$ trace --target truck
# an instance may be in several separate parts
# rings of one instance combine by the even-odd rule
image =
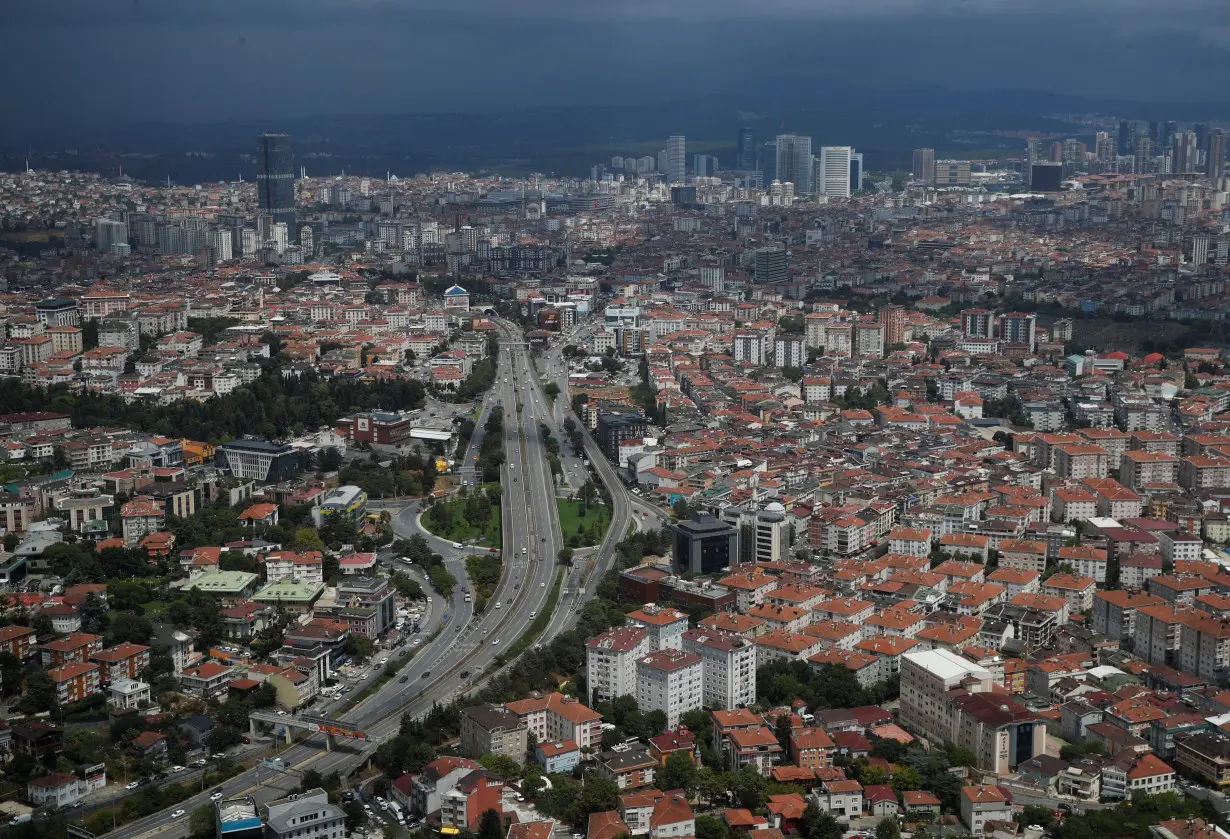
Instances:
[[[32,821],[32,813],[24,813],[13,817],[9,820],[8,825],[13,826],[23,824]]]
[[[404,824],[404,817],[401,806],[396,801],[389,801],[388,808],[397,821]]]

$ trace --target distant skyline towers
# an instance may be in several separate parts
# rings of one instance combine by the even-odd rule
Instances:
[[[1135,150],[1137,129],[1135,122],[1127,120],[1121,120],[1118,127],[1117,146],[1117,152],[1119,156],[1133,155]]]
[[[686,137],[682,135],[671,135],[667,141],[666,153],[667,175],[670,183],[684,183],[686,179],[687,160],[686,155]]]
[[[1194,131],[1177,131],[1171,136],[1173,161],[1172,172],[1179,174],[1195,173],[1197,161],[1197,137]]]
[[[776,180],[794,183],[796,194],[808,194],[813,192],[812,153],[812,137],[793,134],[783,134],[776,137]]]
[[[758,168],[763,174],[763,182],[767,184],[775,180],[779,180],[777,177],[776,138],[765,142],[761,149],[758,164]]]
[[[739,129],[737,140],[735,169],[745,171],[751,171],[756,169],[756,149],[753,129],[746,126]]]
[[[912,176],[914,180],[929,184],[934,183],[935,177],[935,150],[931,148],[920,148],[913,151],[913,157]]]
[[[825,146],[820,149],[818,180],[818,192],[829,197],[849,197],[851,193],[850,166],[854,151],[851,146]]]
[[[274,222],[285,223],[290,230],[295,226],[295,204],[293,154],[290,135],[281,133],[267,133],[258,136],[257,155],[257,176],[259,211],[260,215],[272,218]]]
[[[1225,151],[1224,142],[1225,136],[1221,128],[1214,128],[1209,131],[1207,138],[1206,171],[1209,178],[1214,179],[1221,179],[1225,173]]]

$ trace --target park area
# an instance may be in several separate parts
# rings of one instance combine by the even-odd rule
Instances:
[[[470,491],[463,487],[454,499],[438,503],[429,508],[422,516],[422,524],[432,534],[457,543],[475,542],[489,547],[501,547],[502,526],[498,483]],[[489,492],[487,487],[495,487],[494,491]]]
[[[598,545],[604,537],[611,521],[611,508],[605,505],[594,503],[585,506],[580,500],[557,498],[559,520],[564,543],[567,547],[574,548]]]

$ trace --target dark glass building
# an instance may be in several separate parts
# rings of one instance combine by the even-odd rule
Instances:
[[[741,170],[748,171],[756,169],[756,150],[753,130],[749,127],[744,127],[739,130],[737,143],[736,164],[735,168]]]
[[[673,536],[672,558],[674,567],[678,573],[711,574],[729,566],[736,561],[737,543],[737,531],[735,527],[712,516],[706,516],[679,522],[670,526]]]
[[[257,154],[257,176],[259,212],[262,216],[272,217],[274,221],[286,223],[293,236],[295,229],[295,203],[293,157],[290,134],[263,134],[258,137]]]

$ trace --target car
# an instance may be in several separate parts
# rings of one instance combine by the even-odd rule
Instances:
[[[212,759],[217,760],[221,760],[226,758],[226,754],[220,752],[215,754],[211,755]]]
[[[422,678],[426,678],[430,677],[432,671],[428,670],[422,673]]]
[[[409,676],[408,675],[404,675],[399,679],[399,683],[406,683],[408,680]]]
[[[495,604],[495,608],[498,609],[502,608],[501,607],[501,604],[497,601]]]
[[[278,710],[276,713],[277,716],[287,716],[287,712],[284,710]]]
[[[173,811],[171,815],[171,819],[177,819],[183,817],[185,814],[185,810],[181,809],[176,809],[178,810]]]
[[[540,588],[545,588],[545,582],[541,582],[540,584]]]
[[[175,765],[170,768],[169,772],[173,773],[177,773],[185,771],[185,766]]]
[[[251,743],[250,737],[244,736],[242,737],[241,738],[241,743],[245,745],[247,745]]]
[[[501,640],[497,639],[492,641],[492,645],[494,646],[498,646]]]
[[[367,680],[368,678],[368,673],[364,673],[359,676],[359,680]]]
[[[535,618],[537,615],[537,611],[531,611],[529,615],[530,618]]]
[[[135,780],[126,784],[125,787],[126,790],[135,790],[140,786],[139,781]]]
[[[210,802],[216,802],[221,800],[223,796],[221,792],[215,792],[210,795]]]

